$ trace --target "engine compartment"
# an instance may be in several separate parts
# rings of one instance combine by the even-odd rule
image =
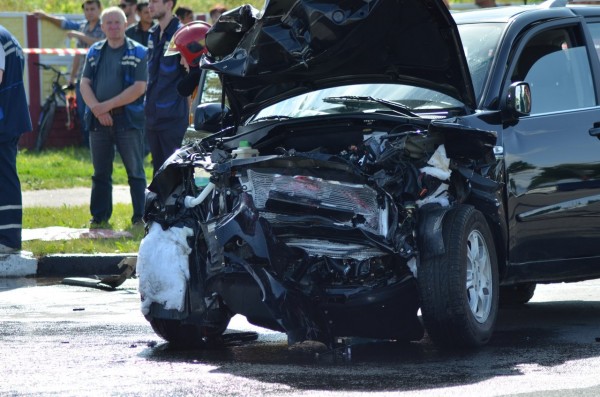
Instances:
[[[416,317],[418,306],[417,276],[420,251],[420,212],[426,207],[445,208],[465,199],[469,186],[461,172],[455,182],[451,168],[472,170],[491,162],[489,156],[476,160],[458,157],[451,162],[445,152],[446,136],[427,128],[423,120],[403,123],[348,118],[315,125],[282,122],[242,127],[234,137],[216,137],[182,149],[151,183],[145,222],[157,222],[165,229],[185,226],[193,229],[193,237],[187,239],[193,251],[201,253],[190,264],[191,274],[199,281],[198,294],[206,299],[215,293],[255,323],[297,335],[298,340],[319,338],[323,335],[372,335],[370,327],[352,324],[350,312],[378,303],[370,309],[374,316],[393,301],[413,324],[412,335],[419,335]],[[222,281],[231,275],[248,274],[260,290],[260,315],[236,297],[236,283]],[[240,141],[247,141],[258,153],[257,157],[237,158],[233,154]],[[380,327],[388,338],[404,327],[395,322]],[[315,335],[306,335],[309,329],[317,330]],[[200,311],[206,311],[207,304],[200,304]]]

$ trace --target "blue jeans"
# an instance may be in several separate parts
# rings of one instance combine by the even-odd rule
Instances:
[[[127,123],[124,114],[113,116],[114,125],[110,127],[101,126],[97,121],[93,121],[90,130],[90,147],[94,174],[92,178],[92,186],[90,206],[90,211],[94,220],[98,222],[107,222],[112,214],[112,181],[113,163],[115,155],[115,146],[121,157],[127,173],[133,208],[132,223],[141,219],[144,211],[145,199],[146,179],[143,164],[143,135],[141,130],[124,127]]]
[[[22,217],[22,198],[19,178],[17,173],[16,162],[18,137],[4,137],[0,134],[0,244],[4,245],[11,248],[21,249]]]

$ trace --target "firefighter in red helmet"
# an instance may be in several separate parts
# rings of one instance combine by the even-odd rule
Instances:
[[[203,54],[207,52],[205,44],[205,40],[206,34],[211,27],[208,23],[201,21],[193,21],[183,26],[177,30],[173,36],[165,53],[165,56],[181,54],[182,64],[189,70],[190,67],[197,67],[200,59]]]
[[[181,80],[177,87],[178,92],[183,96],[195,96],[194,92],[197,87],[200,76],[199,62],[203,54],[207,52],[205,41],[206,34],[211,27],[208,23],[201,21],[193,21],[179,28],[173,36],[165,53],[166,56],[181,54],[181,59],[180,63],[185,67],[188,72],[187,77]]]

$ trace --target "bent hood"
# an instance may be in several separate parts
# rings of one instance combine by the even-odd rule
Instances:
[[[475,96],[457,28],[442,0],[331,0],[327,1],[303,0],[267,0],[260,12],[247,4],[225,13],[207,34],[206,43],[210,55],[203,59],[201,67],[219,72],[231,108],[237,116],[243,118],[276,101],[320,88],[346,83],[373,82],[402,82],[434,89],[456,98],[472,109],[475,107]]]

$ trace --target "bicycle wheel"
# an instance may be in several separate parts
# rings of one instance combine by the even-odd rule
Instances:
[[[50,101],[43,106],[38,125],[38,134],[36,139],[35,148],[36,151],[41,151],[51,130],[54,119],[56,108],[56,101]]]

